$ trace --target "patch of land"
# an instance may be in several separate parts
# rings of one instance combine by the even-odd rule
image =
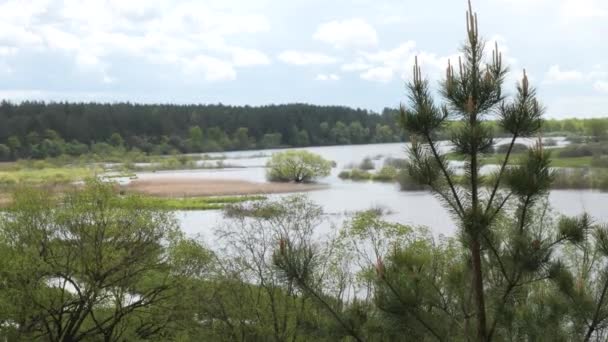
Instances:
[[[211,196],[242,195],[301,192],[323,189],[327,187],[326,185],[316,184],[278,183],[261,183],[238,180],[220,179],[180,178],[169,177],[139,180],[134,180],[127,185],[123,186],[126,190],[149,195],[161,197],[188,197]]]

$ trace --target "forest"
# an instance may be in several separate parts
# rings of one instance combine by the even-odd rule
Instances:
[[[274,148],[397,142],[404,141],[407,135],[397,124],[399,109],[385,108],[380,114],[365,110],[334,106],[319,106],[303,104],[270,105],[261,107],[216,105],[153,105],[122,103],[111,104],[93,103],[55,103],[33,102],[12,103],[4,101],[0,106],[0,160],[41,159],[66,155],[74,157],[90,153],[100,155],[109,154],[113,149],[122,148],[152,155]],[[552,119],[545,122],[543,132],[549,134],[603,136],[608,128],[608,119],[574,119],[558,120]],[[492,125],[499,134],[504,134],[497,123],[493,121]],[[459,126],[457,121],[449,123],[446,127]]]
[[[395,128],[397,112],[388,110],[380,115],[365,110],[334,106],[318,106],[302,104],[274,105],[255,107],[246,106],[242,107],[219,105],[150,105],[123,103],[112,104],[23,102],[18,104],[3,102],[0,107],[0,159],[35,158],[55,157],[64,153],[75,156],[91,152],[97,153],[118,146],[153,154],[204,152],[297,146],[376,143],[401,141],[402,137],[399,130]]]

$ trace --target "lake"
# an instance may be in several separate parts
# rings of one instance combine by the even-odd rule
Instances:
[[[397,184],[390,183],[358,182],[342,180],[337,176],[340,171],[358,163],[366,157],[372,158],[377,168],[382,166],[386,158],[406,158],[406,144],[402,143],[386,144],[335,146],[302,148],[336,162],[337,166],[332,169],[331,175],[319,181],[329,186],[325,189],[305,193],[311,200],[322,206],[333,224],[341,224],[342,220],[350,213],[377,207],[385,208],[389,213],[385,216],[387,220],[410,225],[422,225],[430,227],[435,234],[453,235],[456,227],[448,213],[434,196],[428,192],[400,192]],[[206,179],[232,179],[265,182],[265,163],[270,155],[284,150],[256,150],[210,154],[215,157],[225,155],[224,163],[236,167],[227,169],[158,172],[154,174],[139,174],[140,179],[152,178],[159,174],[175,176],[200,177]],[[555,190],[549,194],[549,202],[556,214],[573,215],[587,212],[600,222],[608,222],[608,193],[589,190]],[[214,228],[222,223],[222,215],[220,211],[189,211],[176,213],[182,228],[189,235],[201,235],[205,240],[212,241]],[[563,138],[557,138],[558,146],[567,144]],[[520,141],[527,144],[535,143],[532,139]],[[505,143],[505,140],[497,139],[498,144]],[[449,149],[444,143],[441,148]],[[287,196],[283,194],[269,197]]]

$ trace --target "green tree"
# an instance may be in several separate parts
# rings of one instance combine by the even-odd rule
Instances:
[[[297,133],[295,141],[296,142],[296,146],[308,146],[310,145],[310,141],[308,133],[304,128]]]
[[[234,147],[237,149],[244,150],[250,148],[251,143],[249,135],[249,131],[248,128],[242,127],[240,127],[235,131],[234,136]]]
[[[279,133],[266,133],[262,138],[262,139],[259,144],[261,148],[271,148],[280,147],[281,145],[282,135]]]
[[[349,135],[351,138],[351,142],[357,144],[363,143],[366,142],[369,134],[369,128],[364,128],[359,121],[353,121],[349,126]]]
[[[115,132],[110,136],[109,141],[110,144],[115,147],[122,147],[124,144],[124,140],[120,134]]]
[[[202,129],[198,126],[194,126],[189,128],[189,142],[191,150],[191,151],[196,152],[201,152],[203,147],[203,134]]]
[[[453,215],[461,230],[462,239],[471,261],[470,271],[471,279],[464,282],[471,284],[477,340],[488,341],[496,337],[497,331],[504,327],[502,319],[509,310],[515,289],[542,276],[542,266],[547,260],[538,260],[538,255],[526,254],[526,246],[534,245],[533,225],[533,206],[547,192],[552,177],[549,167],[549,152],[544,152],[541,145],[530,151],[522,165],[514,168],[506,168],[511,155],[511,150],[517,138],[532,136],[540,130],[542,110],[525,73],[517,88],[517,96],[509,103],[505,102],[502,86],[507,71],[497,45],[492,52],[492,59],[484,64],[484,44],[479,35],[477,16],[471,11],[470,2],[467,14],[467,37],[455,73],[453,65],[448,64],[440,92],[446,104],[442,107],[437,106],[429,88],[429,82],[423,78],[417,61],[413,68],[413,79],[407,86],[409,103],[401,108],[401,121],[404,129],[412,135],[409,172],[414,179],[427,186],[440,197]],[[501,128],[511,136],[509,148],[498,171],[490,180],[489,191],[485,189],[484,177],[479,172],[482,164],[480,156],[493,146],[493,130],[488,126],[487,119],[496,114]],[[457,185],[455,172],[447,163],[445,156],[435,140],[436,133],[441,130],[449,117],[459,121],[461,126],[451,132],[451,141],[454,146],[454,152],[466,160],[463,185]],[[505,214],[508,202],[515,206],[516,228],[501,240],[495,240],[498,216]],[[483,275],[498,272],[502,277],[500,282],[492,282]],[[503,292],[503,301],[488,296],[497,292]],[[513,252],[502,249],[506,245],[514,246]],[[527,268],[530,262],[534,267]]]
[[[349,127],[344,124],[343,122],[339,121],[335,123],[335,125],[331,132],[331,133],[335,140],[335,143],[343,145],[350,144],[351,142]]]
[[[272,181],[287,182],[296,182],[298,183],[315,181],[315,179],[328,176],[331,170],[331,163],[320,156],[303,150],[290,150],[284,152],[274,153],[267,163],[267,178]]]
[[[11,149],[12,157],[13,159],[17,159],[20,155],[22,149],[22,145],[20,139],[16,136],[12,136],[8,138],[7,143],[10,149]]]
[[[0,220],[0,243],[2,287],[0,301],[4,306],[0,312],[2,321],[16,322],[15,340],[75,341],[90,340],[113,341],[142,338],[149,328],[160,333],[165,322],[151,315],[163,306],[169,309],[176,284],[174,276],[186,274],[166,248],[179,240],[174,220],[165,212],[145,208],[137,197],[119,198],[110,185],[90,183],[82,190],[68,191],[59,202],[50,194],[41,190],[27,189],[17,192],[12,207]]]
[[[8,146],[4,144],[0,144],[0,161],[5,161],[10,160],[12,156],[11,151],[11,150]]]
[[[585,133],[589,135],[595,142],[605,139],[608,131],[608,121],[604,119],[590,119],[584,121]]]
[[[394,138],[393,132],[390,126],[389,125],[385,125],[377,124],[375,129],[374,142],[383,143],[391,142],[395,141],[395,136]]]

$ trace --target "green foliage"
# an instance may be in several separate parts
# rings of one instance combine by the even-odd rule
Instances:
[[[4,144],[0,144],[0,161],[6,161],[10,160],[12,156],[11,151],[11,150],[8,146]]]
[[[470,260],[470,276],[461,278],[462,286],[469,288],[474,316],[473,329],[463,339],[475,338],[479,341],[510,339],[502,331],[509,323],[508,315],[518,297],[514,289],[522,286],[526,279],[539,277],[552,252],[533,240],[534,222],[533,207],[549,189],[552,177],[549,167],[549,153],[544,152],[541,146],[531,150],[517,167],[507,168],[517,138],[533,136],[540,131],[543,110],[525,72],[512,100],[505,99],[502,88],[507,71],[496,43],[489,59],[484,61],[484,40],[479,36],[477,16],[468,3],[466,40],[456,68],[449,62],[440,90],[445,105],[436,104],[427,79],[423,78],[417,58],[413,67],[413,80],[407,84],[408,102],[401,109],[401,126],[412,135],[406,181],[411,179],[427,187],[440,198],[460,228],[460,238],[467,251],[466,259]],[[430,309],[433,305],[420,299],[432,300],[434,292],[417,296],[421,291],[434,288],[418,280],[427,277],[421,270],[425,262],[417,264],[420,252],[412,254],[395,252],[393,263],[412,263],[414,272],[406,273],[407,269],[399,269],[396,291],[390,285],[386,291],[386,310],[404,310],[403,314],[415,315],[421,327],[427,330],[424,336],[433,336],[440,340],[453,335],[452,329],[460,324],[451,325]],[[498,171],[487,180],[479,173],[483,163],[482,157],[492,148],[497,126],[491,123],[492,118],[511,138]],[[464,176],[456,175],[438,145],[437,138],[446,125],[449,117],[452,121],[450,132],[454,155],[464,161]],[[502,214],[517,217],[504,236],[495,240],[500,233],[497,221]],[[503,301],[494,299],[494,291],[502,292]],[[483,278],[486,273],[497,274],[495,279]],[[431,324],[438,321],[447,322],[439,326]],[[408,308],[421,308],[415,312]]]
[[[608,191],[608,171],[604,169],[597,169],[582,168],[578,169],[569,169],[557,170],[554,174],[554,179],[552,183],[552,188],[557,189],[596,189],[604,191]]]
[[[3,285],[0,294],[2,322],[14,322],[0,329],[1,336],[12,336],[17,340],[40,340],[61,341],[138,339],[151,338],[171,331],[169,322],[159,312],[172,306],[175,292],[181,285],[179,277],[192,275],[182,261],[172,259],[180,254],[166,252],[175,245],[178,250],[183,248],[172,216],[163,211],[143,209],[136,197],[126,200],[120,208],[112,205],[116,195],[110,186],[99,183],[89,183],[83,190],[67,192],[59,202],[41,190],[23,189],[17,193],[10,209],[2,215],[0,222],[0,247]]]
[[[267,164],[267,178],[272,181],[285,182],[291,182],[304,183],[314,181],[315,179],[325,177],[329,175],[331,170],[331,163],[320,156],[303,150],[290,150],[273,154]]]
[[[528,146],[524,144],[516,143],[511,147],[511,153],[520,153],[524,152],[528,150]],[[506,154],[508,152],[510,145],[508,144],[501,144],[503,145],[499,145],[494,149],[494,153],[502,154]]]
[[[356,168],[349,171],[345,170],[341,172],[338,176],[339,178],[344,179],[348,179],[356,181],[365,181],[370,180],[373,178],[373,174],[365,170],[361,170],[361,169]]]
[[[262,196],[244,196],[222,197],[209,197],[187,198],[163,198],[147,196],[140,196],[139,203],[143,208],[169,210],[213,210],[222,209],[225,205],[230,204],[252,201],[258,201],[266,199]],[[118,197],[113,203],[116,207],[122,207],[128,204],[130,197],[122,198]]]

